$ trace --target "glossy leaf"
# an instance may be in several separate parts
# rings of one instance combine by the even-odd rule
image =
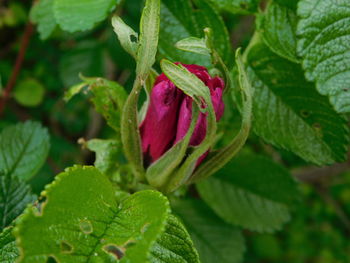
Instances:
[[[329,96],[332,104],[338,113],[350,113],[350,26],[350,2],[347,0],[325,0],[321,1],[305,0],[300,0],[298,7],[298,14],[301,18],[298,24],[298,34],[299,38],[298,45],[298,53],[303,59],[303,67],[306,71],[306,79],[316,82],[316,87],[321,94]]]
[[[50,144],[47,129],[42,127],[39,123],[28,121],[27,122],[7,127],[0,133],[0,170],[6,173],[10,177],[17,177],[22,180],[27,180],[37,173],[45,161],[48,153]]]
[[[224,220],[229,223],[237,225],[253,230],[261,232],[270,232],[281,229],[282,225],[288,221],[290,217],[287,205],[292,203],[298,195],[297,187],[287,170],[265,157],[254,155],[243,155],[234,159],[213,176],[197,184],[197,188],[200,194],[207,204]]]
[[[296,41],[297,43],[296,35],[297,21],[296,11],[289,8],[281,5],[275,2],[271,2],[268,7],[265,13],[261,14],[259,18],[259,30],[261,33],[262,38],[266,45],[274,52],[280,56],[290,60],[297,63],[299,62],[296,52]]]
[[[180,215],[191,236],[196,247],[199,253],[200,259],[202,263],[211,263],[215,262],[226,263],[238,263],[242,262],[245,249],[244,239],[241,232],[238,228],[226,223],[212,212],[209,207],[199,200],[183,200],[174,203],[174,209],[176,214]]]
[[[57,176],[54,182],[43,191],[42,198],[47,199],[38,207],[29,207],[19,221],[14,231],[21,254],[19,262],[45,262],[50,258],[54,258],[61,262],[85,262],[89,261],[110,262],[126,262],[143,263],[148,262],[149,253],[152,246],[164,230],[170,209],[167,199],[158,192],[152,191],[142,191],[134,194],[122,200],[117,200],[114,189],[108,179],[95,168],[91,167],[77,167],[69,169]]]
[[[266,141],[274,145],[291,151],[309,162],[321,165],[344,161],[349,139],[349,130],[346,126],[346,120],[335,112],[329,103],[326,97],[319,95],[313,84],[306,81],[303,76],[303,71],[299,65],[279,57],[272,52],[264,44],[256,44],[249,52],[247,56],[248,63],[250,67],[249,73],[254,89],[254,100],[253,104],[254,128],[255,132]]]

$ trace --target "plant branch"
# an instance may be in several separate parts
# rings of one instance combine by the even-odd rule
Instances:
[[[11,92],[15,85],[17,78],[22,66],[27,48],[29,44],[31,36],[32,36],[34,27],[32,23],[28,22],[27,24],[22,38],[19,52],[17,56],[13,70],[9,80],[5,88],[0,101],[0,116],[2,115]]]

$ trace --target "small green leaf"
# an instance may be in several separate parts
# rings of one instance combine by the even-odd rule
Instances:
[[[9,176],[15,176],[23,180],[27,180],[37,173],[45,161],[49,150],[49,136],[46,128],[43,128],[39,123],[28,121],[27,122],[18,124],[14,126],[8,126],[0,133],[0,171],[4,171]]]
[[[108,14],[120,1],[118,0],[77,0],[73,1],[69,0],[54,0],[54,5],[53,9],[55,18],[57,22],[63,30],[70,32],[83,31],[92,29],[96,23],[100,22],[106,18]]]
[[[254,131],[266,141],[274,145],[291,151],[307,161],[320,165],[329,164],[345,160],[349,138],[349,130],[346,125],[346,121],[344,117],[336,113],[325,97],[321,96],[316,90],[313,84],[306,81],[300,65],[291,62],[276,55],[266,47],[263,43],[258,43],[251,48],[247,56],[247,60],[250,67],[248,71],[251,82],[254,88],[253,105],[254,127]]]
[[[189,200],[191,199],[175,202],[173,207],[176,214],[180,215],[192,238],[195,245],[198,250],[201,262],[206,263],[220,262],[221,263],[238,263],[242,262],[245,249],[244,239],[241,232],[238,228],[226,223],[212,212],[213,211],[200,200]]]
[[[138,42],[138,35],[132,28],[125,24],[121,18],[117,16],[112,17],[112,25],[114,29],[114,30],[117,35],[122,47],[132,56],[136,59],[137,58]]]
[[[4,231],[0,233],[0,262],[3,263],[15,263],[19,255],[19,252],[15,242],[15,238],[12,234],[12,231],[13,227],[9,227],[2,230]]]
[[[213,38],[215,47],[225,63],[231,67],[233,64],[233,56],[229,38],[229,34],[223,20],[209,1],[203,0],[196,0],[192,1],[186,0],[162,0],[161,25],[159,44],[159,52],[162,57],[166,57],[171,60],[189,64],[198,64],[206,66],[211,66],[210,57],[182,51],[174,48],[175,44],[179,41],[186,38],[193,37],[202,38],[204,28],[208,27],[213,29]]]
[[[281,5],[275,2],[271,2],[268,6],[266,12],[260,15],[258,30],[262,33],[261,34],[262,38],[265,43],[272,51],[281,56],[294,62],[299,63],[296,52],[296,36],[297,20],[296,11],[289,8]]]
[[[57,176],[55,180],[42,194],[42,198],[46,199],[39,208],[29,207],[19,221],[14,230],[16,240],[21,252],[19,262],[44,263],[50,258],[54,258],[60,262],[72,263],[81,262],[125,262],[142,263],[149,262],[150,251],[154,243],[158,239],[165,229],[170,210],[168,200],[158,192],[152,191],[144,191],[138,192],[122,200],[117,200],[114,189],[108,179],[95,168],[91,167],[74,167]]]
[[[176,43],[175,45],[178,49],[203,55],[210,56],[211,51],[207,47],[204,39],[197,38],[195,37],[190,37],[181,40]]]
[[[188,263],[200,263],[197,252],[189,235],[187,231],[181,222],[174,216],[170,215],[167,221],[166,225],[165,230],[158,240],[156,241],[151,250],[150,262],[154,262],[171,263],[175,262]]]
[[[38,30],[40,34],[40,38],[43,40],[47,39],[52,33],[55,29],[57,25],[54,15],[53,10],[53,6],[54,0],[39,0],[41,1],[35,3],[30,12],[30,17],[33,22],[37,24],[38,24]]]
[[[14,90],[14,97],[16,101],[20,104],[24,106],[31,107],[35,107],[41,104],[43,100],[45,91],[45,88],[37,80],[30,78],[29,78],[22,81],[17,84]]]
[[[306,71],[306,78],[310,81],[316,82],[317,89],[322,95],[326,95],[330,97],[331,103],[338,113],[350,113],[350,32],[349,28],[350,20],[350,2],[347,0],[325,0],[321,1],[305,0],[300,0],[298,7],[298,14],[301,18],[298,24],[298,53],[303,59],[303,67]]]
[[[35,200],[36,196],[31,193],[30,186],[21,180],[14,176],[9,174],[3,174],[0,170],[0,231],[7,226],[15,219],[21,214],[27,205]]]
[[[254,155],[243,155],[234,159],[213,176],[197,184],[197,188],[205,201],[219,216],[227,222],[260,232],[270,232],[281,229],[282,225],[288,221],[290,217],[287,205],[291,204],[298,195],[296,184],[291,177],[287,170],[265,157]]]

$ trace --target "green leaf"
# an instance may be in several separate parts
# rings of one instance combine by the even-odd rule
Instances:
[[[180,221],[174,216],[170,214],[166,225],[165,230],[159,239],[154,244],[151,251],[150,262],[167,262],[171,263],[175,262],[192,263],[199,263],[198,253],[194,247],[193,243],[187,231]]]
[[[110,11],[121,1],[117,0],[77,0],[73,1],[69,0],[54,0],[54,4],[53,9],[55,18],[57,22],[63,30],[70,32],[83,31],[92,29],[96,23],[103,21],[107,16]]]
[[[226,64],[232,65],[234,60],[227,30],[221,17],[209,2],[204,0],[196,0],[192,1],[188,0],[179,0],[175,1],[171,0],[163,0],[162,2],[160,39],[159,42],[159,51],[161,56],[176,61],[189,64],[201,64],[207,66],[211,66],[210,57],[184,52],[174,48],[175,44],[179,41],[186,38],[193,37],[202,38],[204,34],[203,30],[208,27],[213,29],[213,35],[214,45],[220,55]]]
[[[186,51],[204,55],[209,56],[210,56],[211,51],[210,50],[207,46],[204,39],[203,38],[189,37],[190,38],[186,38],[179,41],[175,44],[176,48]]]
[[[303,60],[303,67],[306,71],[306,79],[316,82],[317,89],[321,94],[329,96],[332,104],[338,113],[350,113],[350,26],[350,2],[347,0],[325,0],[321,1],[305,0],[300,0],[298,7],[298,14],[301,18],[298,24],[298,34],[299,38],[297,51]]]
[[[234,14],[248,14],[257,12],[260,1],[261,0],[210,0],[211,2],[217,6],[220,10],[230,12]],[[290,1],[294,1],[292,0],[287,0]]]
[[[349,130],[346,125],[346,120],[335,112],[329,103],[326,97],[319,95],[312,83],[307,82],[303,76],[303,72],[300,66],[282,58],[277,56],[264,45],[260,43],[252,47],[247,56],[247,60],[250,67],[249,73],[254,89],[253,115],[254,117],[254,129],[256,133],[269,143],[274,145],[291,151],[307,161],[320,165],[329,164],[345,160],[345,156],[349,139]]]
[[[24,106],[31,107],[35,107],[41,104],[43,100],[45,92],[45,89],[41,83],[34,79],[30,78],[29,78],[22,81],[17,84],[14,90],[14,94],[13,94],[16,101],[20,104]]]
[[[43,40],[47,39],[52,33],[55,29],[57,25],[54,15],[53,10],[53,6],[54,0],[39,0],[41,1],[35,3],[30,12],[30,17],[32,21],[38,25],[38,30],[40,34],[40,38]]]
[[[124,105],[127,98],[127,94],[124,88],[116,82],[115,82],[100,78],[91,79],[92,83],[91,82],[90,88],[94,96],[93,95],[92,101],[95,105],[96,111],[102,114],[106,120],[108,125],[112,128],[119,133],[120,129],[121,116]]]
[[[201,196],[212,209],[223,219],[227,222],[260,232],[270,232],[281,229],[282,225],[288,221],[290,217],[287,205],[291,204],[299,194],[295,183],[286,169],[265,157],[256,155],[243,155],[234,159],[213,176],[197,184],[197,188]]]
[[[4,231],[0,233],[0,262],[3,263],[15,263],[19,255],[19,252],[16,246],[15,239],[13,235],[12,236],[12,231],[13,227],[9,227],[2,230]]]
[[[72,263],[93,261],[94,262],[124,262],[143,263],[148,262],[150,250],[154,243],[164,231],[170,210],[168,200],[158,192],[148,190],[136,193],[122,200],[117,200],[114,189],[108,179],[95,168],[91,167],[76,167],[67,170],[56,177],[55,181],[43,191],[42,198],[46,199],[40,208],[32,207],[28,208],[16,226],[14,232],[21,254],[19,262],[46,262],[50,258],[60,262]]]
[[[114,30],[117,35],[122,47],[132,56],[136,59],[137,55],[138,45],[138,35],[132,28],[125,24],[121,18],[116,16],[115,15],[112,19],[112,23]]]
[[[28,121],[27,122],[7,127],[0,133],[0,171],[4,171],[8,176],[12,177],[16,176],[22,180],[27,180],[37,173],[45,161],[49,150],[49,136],[46,128],[43,128],[39,123]]]
[[[112,173],[117,169],[118,164],[117,160],[120,159],[121,151],[121,145],[118,141],[110,139],[111,140],[93,139],[88,141],[86,145],[88,149],[95,152],[96,154],[96,159],[94,164],[96,168],[97,168],[103,173],[107,175],[108,175]]]
[[[238,228],[226,223],[213,213],[201,200],[184,200],[176,202],[173,207],[174,207],[175,213],[180,215],[192,238],[195,245],[198,250],[201,262],[206,263],[220,262],[221,263],[238,263],[242,262],[245,249],[244,239],[241,232]]]
[[[261,14],[259,18],[258,29],[261,33],[262,38],[266,45],[274,52],[280,56],[290,60],[297,63],[299,62],[296,52],[296,36],[297,20],[296,11],[284,6],[274,2],[270,3],[267,8],[264,14]]]
[[[15,177],[8,174],[4,174],[0,172],[0,231],[7,226],[16,218],[21,214],[27,205],[35,200],[36,196],[31,193],[30,186],[26,184],[22,181]]]

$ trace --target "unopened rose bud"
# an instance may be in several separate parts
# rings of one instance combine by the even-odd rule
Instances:
[[[168,150],[185,136],[190,126],[192,117],[192,98],[186,95],[179,89],[162,73],[157,79],[151,93],[149,106],[147,110],[146,116],[140,127],[143,154],[145,164],[148,165],[154,162],[158,159]],[[211,77],[205,67],[194,65],[182,65],[195,75],[210,89],[211,98],[216,116],[216,120],[219,121],[223,114],[224,110],[224,105],[222,97],[224,87],[224,83],[222,79],[218,77]],[[207,113],[200,113],[194,130],[190,140],[190,146],[197,146],[203,141],[206,135],[207,127]],[[203,154],[197,162],[197,165],[204,159],[207,154]]]

